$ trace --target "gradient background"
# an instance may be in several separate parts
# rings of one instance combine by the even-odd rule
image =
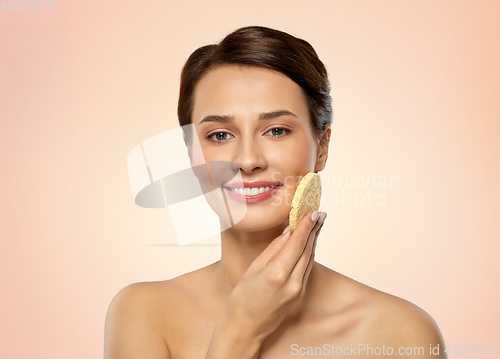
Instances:
[[[198,47],[218,40],[240,26],[263,25],[283,30],[311,42],[330,73],[334,106],[334,119],[328,167],[323,174],[354,176],[399,176],[400,188],[379,189],[387,198],[385,206],[321,205],[329,213],[316,250],[317,261],[361,282],[413,302],[431,314],[438,323],[447,344],[500,344],[500,260],[500,193],[499,146],[500,124],[500,2],[496,0],[404,1],[229,1],[143,2],[126,0],[65,2],[56,0],[54,12],[13,12],[0,10],[0,182],[2,197],[0,211],[0,358],[102,358],[105,315],[110,302],[119,290],[132,282],[165,280],[218,261],[221,247],[170,247],[161,244],[176,242],[168,209],[143,209],[134,204],[128,180],[126,157],[130,150],[142,141],[177,126],[176,109],[180,71],[187,57]],[[324,197],[341,192],[342,188],[324,188]],[[366,189],[344,188],[353,195]]]

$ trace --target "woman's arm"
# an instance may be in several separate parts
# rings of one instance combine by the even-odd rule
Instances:
[[[304,294],[307,282],[314,260],[314,253],[316,241],[321,225],[326,217],[326,213],[318,214],[315,219],[311,217],[312,213],[302,219],[293,233],[288,232],[279,236],[254,260],[230,295],[223,312],[216,324],[207,354],[206,359],[227,359],[231,358],[248,359],[257,358],[263,342],[271,333],[275,331],[291,309]]]
[[[147,295],[148,291],[141,287],[148,283],[135,283],[126,287],[119,291],[112,301],[109,307],[106,318],[105,327],[104,359],[138,359],[142,358],[155,359],[171,359],[167,345],[161,333],[155,326],[157,316],[155,316],[155,306],[150,304],[150,300]]]
[[[206,359],[216,358],[221,359],[229,358],[252,359],[258,358],[261,347],[265,337],[259,335],[259,333],[252,333],[245,327],[244,323],[239,322],[234,322],[235,317],[222,314],[217,323],[213,333],[207,353]]]

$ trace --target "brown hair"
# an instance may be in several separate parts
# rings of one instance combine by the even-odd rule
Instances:
[[[326,69],[313,48],[308,42],[281,31],[259,26],[242,27],[230,34],[217,44],[207,45],[199,48],[192,53],[186,62],[181,73],[180,92],[178,104],[178,118],[181,126],[192,123],[192,112],[195,87],[203,75],[217,66],[229,64],[257,66],[271,69],[286,75],[300,86],[306,95],[310,114],[312,128],[317,138],[320,138],[332,121],[332,112],[329,82]]]

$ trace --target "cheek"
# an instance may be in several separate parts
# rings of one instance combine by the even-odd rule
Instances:
[[[271,156],[274,166],[281,168],[287,172],[298,172],[299,175],[303,175],[314,170],[315,150],[314,143],[309,141],[298,141],[282,147],[278,149],[274,149]]]
[[[232,151],[231,145],[228,147],[227,145],[223,146],[219,146],[211,144],[207,144],[204,139],[200,139],[201,152],[203,156],[206,161],[229,161],[231,157]]]
[[[272,168],[274,173],[273,178],[278,179],[283,183],[282,190],[278,192],[275,204],[283,206],[284,216],[289,210],[297,187],[301,179],[306,173],[314,171],[316,149],[315,151],[314,143],[305,140],[294,142],[292,145],[283,147],[274,151],[271,162],[269,163]]]

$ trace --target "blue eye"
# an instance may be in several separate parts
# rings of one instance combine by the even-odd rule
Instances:
[[[291,130],[284,128],[274,128],[270,130],[266,133],[271,133],[272,137],[281,137],[290,133],[291,131]]]
[[[227,136],[233,136],[226,132],[217,132],[215,133],[210,134],[205,138],[209,139],[214,142],[222,142],[228,139]]]

